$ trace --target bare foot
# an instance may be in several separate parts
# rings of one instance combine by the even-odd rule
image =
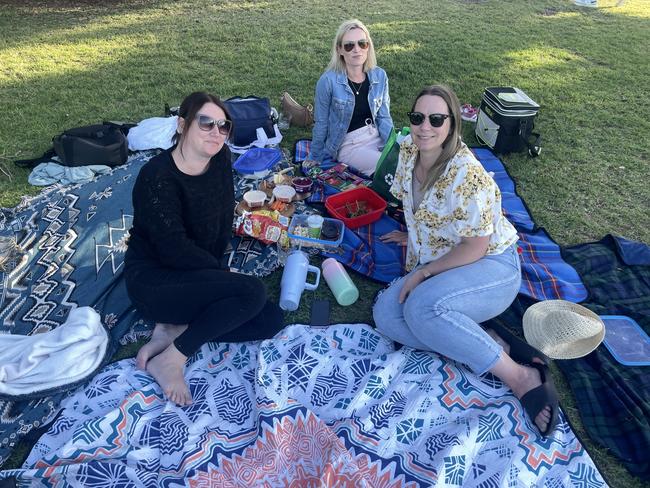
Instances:
[[[520,371],[517,381],[510,385],[515,395],[520,399],[528,392],[542,384],[540,374],[538,370],[527,366],[519,365]],[[545,432],[551,420],[551,409],[548,405],[539,412],[534,421],[540,432]],[[535,357],[535,362],[543,363]]]
[[[178,325],[162,323],[156,323],[152,336],[149,342],[140,348],[136,356],[136,367],[142,370],[146,370],[147,362],[152,358],[163,351],[183,332],[187,329],[187,325]]]
[[[187,359],[172,343],[163,351],[148,361],[146,369],[156,380],[161,387],[167,399],[181,406],[191,405],[192,401],[191,394],[184,378],[185,363]]]

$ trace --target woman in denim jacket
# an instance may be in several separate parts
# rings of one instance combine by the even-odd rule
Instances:
[[[361,21],[355,19],[342,22],[333,43],[331,61],[316,85],[315,100],[315,118],[310,153],[307,159],[318,164],[328,157],[344,163],[370,177],[374,171],[382,149],[390,134],[393,124],[390,114],[388,80],[385,71],[377,66],[373,43],[367,28]]]

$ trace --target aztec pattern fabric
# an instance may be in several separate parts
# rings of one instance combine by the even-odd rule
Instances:
[[[511,392],[491,375],[475,376],[462,366],[447,361],[432,353],[419,352],[406,347],[394,351],[392,343],[366,325],[339,325],[320,330],[300,325],[288,326],[273,339],[257,343],[205,344],[188,365],[187,376],[195,402],[183,409],[163,400],[161,390],[151,376],[135,369],[132,358],[107,366],[87,387],[66,400],[60,416],[33,449],[22,469],[2,472],[0,476],[14,476],[32,486],[132,487],[177,486],[355,486],[394,487],[441,486],[490,487],[503,486],[602,487],[607,485],[562,416],[556,433],[544,440],[537,435]]]
[[[598,349],[584,358],[556,362],[565,375],[575,396],[582,421],[589,435],[617,456],[632,474],[650,482],[650,380],[650,371],[647,366],[625,366],[617,362],[602,344]],[[624,315],[633,318],[650,336],[650,246],[639,243],[632,245],[627,240],[607,235],[599,242],[574,246],[564,250],[565,259],[577,269],[589,290],[590,296],[585,306],[600,315]]]
[[[519,292],[537,300],[562,299],[578,303],[587,297],[587,292],[576,271],[562,259],[560,248],[550,237],[544,229],[536,226],[524,202],[517,194],[515,184],[503,164],[490,150],[473,148],[472,151],[488,172],[491,172],[501,191],[504,213],[517,229],[520,238],[519,245],[522,264],[522,284]],[[382,261],[383,257],[379,256],[385,246],[380,249],[375,247],[377,240],[368,240],[364,235],[379,235],[369,229],[363,230],[357,229],[354,233],[348,229],[341,247],[344,251],[332,256],[347,266],[380,281],[389,282],[403,274],[402,270],[392,275],[371,275],[372,267],[369,263],[374,259]],[[301,140],[296,143],[296,151],[294,159],[298,161],[308,153],[310,140]],[[359,256],[363,257],[363,263],[359,263]]]
[[[157,152],[152,151],[135,154],[127,165],[117,167],[107,174],[85,184],[48,187],[35,197],[27,198],[14,209],[0,209],[0,238],[13,240],[17,244],[16,251],[0,269],[0,333],[28,335],[51,330],[64,322],[71,308],[78,306],[91,306],[97,310],[112,339],[105,359],[111,358],[121,338],[122,343],[132,342],[150,334],[151,324],[142,320],[131,306],[122,277],[122,267],[128,233],[132,220],[131,191],[140,167]],[[76,385],[67,385],[33,400],[0,400],[0,464],[2,464],[18,441],[32,430],[46,423],[56,412],[65,391]],[[249,238],[233,237],[228,262],[232,270],[260,276],[269,275],[278,265],[276,249]],[[251,183],[236,179],[237,190],[242,193]]]

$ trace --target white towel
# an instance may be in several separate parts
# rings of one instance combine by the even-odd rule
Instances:
[[[89,307],[79,307],[71,311],[66,322],[55,329],[45,333],[30,336],[6,334],[0,334],[0,394],[15,396],[31,394],[69,384],[82,380],[97,369],[104,358],[109,342],[107,332],[101,323],[99,314]]]

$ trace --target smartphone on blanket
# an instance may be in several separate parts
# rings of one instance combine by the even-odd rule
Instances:
[[[316,327],[326,327],[330,325],[330,304],[329,300],[313,300],[311,308],[311,312],[310,325]]]

